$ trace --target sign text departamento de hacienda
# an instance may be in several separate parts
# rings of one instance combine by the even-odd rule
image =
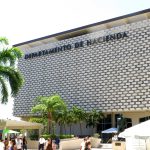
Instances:
[[[118,32],[120,33],[111,34],[106,36],[100,37],[94,39],[90,39],[85,41],[81,41],[77,42],[72,45],[70,44],[59,46],[53,48],[42,50],[40,51],[27,54],[26,53],[24,58],[26,59],[30,59],[35,57],[39,57],[41,56],[50,54],[55,53],[62,51],[70,50],[74,48],[75,49],[87,46],[91,46],[92,45],[101,43],[105,42],[109,42],[110,41],[122,39],[128,37],[127,32]]]

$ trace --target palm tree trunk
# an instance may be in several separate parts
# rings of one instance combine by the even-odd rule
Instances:
[[[52,123],[52,133],[54,136],[55,132],[55,123]]]
[[[66,135],[66,127],[64,123],[64,127],[65,133]]]
[[[49,135],[51,132],[51,121],[52,117],[51,112],[48,112],[48,129]]]
[[[52,129],[52,116],[51,112],[48,112],[48,129],[49,135],[51,133]]]
[[[60,125],[60,134],[63,134],[63,128],[61,124]]]
[[[80,132],[82,136],[82,124],[80,122]]]
[[[95,127],[96,126],[93,126],[92,128],[92,132],[94,135]]]
[[[48,112],[48,129],[49,135],[51,132],[51,124],[52,116],[51,112]],[[52,148],[52,143],[51,145],[51,150]]]
[[[72,130],[71,132],[71,127],[72,125],[70,123],[70,136],[71,134]]]

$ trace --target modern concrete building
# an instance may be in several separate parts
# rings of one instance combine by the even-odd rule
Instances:
[[[76,105],[88,111],[94,108],[97,110],[101,110],[108,117],[99,127],[100,131],[112,126],[116,126],[117,118],[122,113],[124,117],[128,118],[128,126],[134,125],[145,120],[150,119],[150,8],[139,12],[115,18],[63,32],[14,45],[22,49],[25,55],[19,62],[19,67],[25,78],[25,84],[16,98],[14,104],[14,115],[20,117],[29,117],[31,114],[31,109],[33,105],[33,100],[39,95],[48,96],[56,93],[60,94],[67,103],[69,107]]]

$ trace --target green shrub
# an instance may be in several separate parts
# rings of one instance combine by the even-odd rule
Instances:
[[[43,138],[47,140],[48,138],[55,139],[56,137],[56,135],[54,134],[49,135],[51,134],[44,134],[43,136],[42,134]]]
[[[93,137],[98,138],[100,137],[100,134],[99,133],[95,133],[93,136]]]
[[[42,135],[44,139],[48,140],[47,139],[49,138],[54,139],[57,137],[61,138],[60,139],[73,138],[75,136],[73,135],[67,135],[63,134],[59,135],[50,134],[52,135],[48,134],[43,134],[45,135]]]
[[[56,137],[56,135],[55,134],[51,134],[50,137],[51,139],[55,139]]]
[[[50,136],[49,134],[45,134],[41,136],[46,140],[51,137]]]
[[[28,132],[30,140],[38,140],[39,139],[39,135],[38,130],[29,130]]]
[[[60,140],[61,139],[72,138],[75,136],[73,135],[69,135],[61,134],[63,135],[59,135]]]

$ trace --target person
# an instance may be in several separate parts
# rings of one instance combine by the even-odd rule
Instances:
[[[46,150],[53,150],[52,147],[52,140],[49,138],[47,141],[46,146]]]
[[[86,142],[91,142],[89,136],[86,137]]]
[[[117,134],[114,134],[113,138],[112,136],[112,141],[117,141],[118,139],[118,138]]]
[[[4,143],[5,147],[4,150],[8,150],[8,146],[9,142],[7,138],[5,138]]]
[[[40,149],[44,150],[45,139],[41,136],[39,140],[39,148],[37,149],[41,150]]]
[[[16,142],[13,138],[10,142],[8,150],[17,150]]]
[[[22,140],[22,146],[23,150],[27,150],[27,141],[25,135]]]
[[[2,133],[0,133],[0,140],[2,140]]]
[[[16,139],[16,144],[17,150],[22,150],[22,139],[18,137]]]
[[[59,149],[59,145],[60,141],[59,137],[56,137],[55,139],[55,143],[58,149]]]
[[[57,145],[56,145],[55,141],[52,141],[52,149],[55,150],[57,149]]]
[[[0,150],[4,150],[5,146],[2,140],[0,140]]]
[[[80,150],[84,150],[85,149],[85,145],[87,140],[88,139],[84,138],[81,144],[80,149]]]
[[[87,143],[86,141],[85,148],[84,150],[91,150],[91,142],[89,140]]]

